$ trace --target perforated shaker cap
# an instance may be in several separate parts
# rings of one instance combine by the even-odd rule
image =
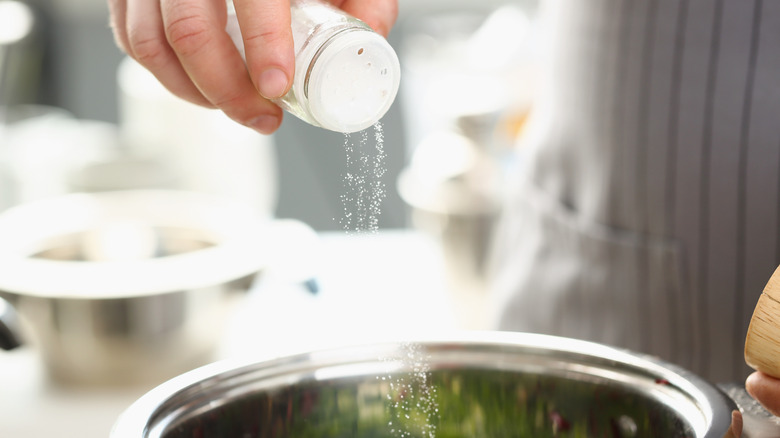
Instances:
[[[306,89],[310,113],[323,128],[346,133],[356,132],[368,128],[381,119],[393,103],[399,87],[400,79],[400,65],[396,53],[386,40],[378,34],[365,30],[353,30],[337,34],[326,44],[314,58],[310,67]]]

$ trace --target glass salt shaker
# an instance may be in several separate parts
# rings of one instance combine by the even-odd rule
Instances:
[[[313,125],[334,131],[346,133],[356,132],[367,128],[378,122],[391,106],[396,96],[400,81],[400,65],[396,53],[387,41],[363,22],[320,0],[291,0],[291,18],[295,57],[295,70],[290,92],[273,101],[288,112]],[[231,1],[229,8],[226,30],[245,59],[245,54],[239,26]]]

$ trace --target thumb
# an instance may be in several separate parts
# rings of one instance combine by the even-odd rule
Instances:
[[[398,12],[398,5],[396,0],[346,0],[339,5],[344,11],[357,18],[363,21],[375,31],[385,37],[387,37],[397,18]]]
[[[780,415],[780,380],[760,372],[754,372],[746,378],[745,387],[747,392],[770,412],[776,416]]]

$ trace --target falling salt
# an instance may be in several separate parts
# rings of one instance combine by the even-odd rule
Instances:
[[[389,402],[387,408],[397,421],[393,421],[394,428],[390,431],[392,436],[401,437],[412,437],[435,438],[439,412],[436,387],[430,383],[430,368],[428,364],[428,357],[424,355],[420,345],[412,343],[403,343],[397,357],[383,358],[387,361],[400,362],[404,369],[412,369],[411,373],[403,373],[391,374],[386,377],[390,380],[391,394],[387,394]]]
[[[379,226],[379,219],[382,203],[386,196],[386,188],[383,178],[386,172],[386,154],[384,150],[384,136],[381,122],[374,123],[373,150],[369,145],[369,130],[360,131],[357,145],[353,140],[352,134],[345,134],[346,172],[344,176],[345,193],[341,197],[344,215],[340,222],[345,231],[359,233],[377,233]]]
[[[377,233],[382,203],[387,195],[383,178],[386,172],[383,129],[381,123],[374,123],[373,150],[369,145],[369,131],[365,130],[361,132],[357,144],[351,134],[345,134],[346,172],[344,176],[345,193],[341,197],[344,210],[344,215],[340,222],[345,231],[357,233]],[[384,359],[403,363],[405,369],[412,369],[411,373],[376,377],[389,383],[390,392],[387,396],[388,403],[386,407],[394,417],[388,424],[389,431],[392,436],[403,438],[412,437],[435,438],[439,413],[436,387],[430,384],[428,358],[423,355],[419,344],[408,343],[401,345],[400,357],[388,358]]]

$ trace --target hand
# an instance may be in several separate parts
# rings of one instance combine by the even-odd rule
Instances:
[[[234,120],[264,134],[270,134],[277,130],[282,120],[282,110],[268,99],[282,97],[290,88],[294,70],[294,60],[292,34],[290,26],[290,0],[234,0],[238,20],[242,30],[247,59],[245,64],[225,31],[227,8],[224,0],[108,0],[114,36],[119,47],[155,75],[160,82],[174,94],[188,101],[205,107],[218,108]],[[386,36],[395,21],[397,14],[397,0],[332,0],[331,3],[365,22],[380,34]]]
[[[723,438],[739,438],[742,436],[743,426],[743,419],[742,415],[739,410],[733,410],[731,416],[732,421],[729,429]]]
[[[780,416],[780,380],[779,380],[761,372],[754,372],[746,379],[745,386],[749,394],[766,408],[770,412],[776,416]]]

